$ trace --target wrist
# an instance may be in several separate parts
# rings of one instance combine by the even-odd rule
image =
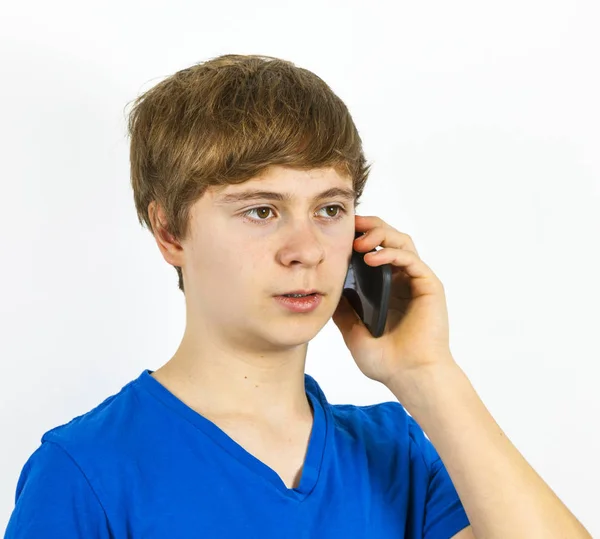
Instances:
[[[420,409],[432,402],[435,397],[448,390],[448,388],[466,376],[452,356],[447,356],[437,361],[428,363],[421,367],[402,372],[393,377],[387,385],[388,388],[405,408],[412,414],[411,409]]]

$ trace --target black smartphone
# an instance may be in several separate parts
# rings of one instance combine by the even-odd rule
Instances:
[[[378,266],[370,266],[364,260],[365,253],[360,253],[354,250],[353,251],[349,267],[343,287],[342,295],[346,297],[362,321],[374,337],[379,337],[383,334],[385,327],[391,290],[391,277],[392,271],[391,264],[385,264]],[[363,235],[363,232],[355,232],[355,239]]]

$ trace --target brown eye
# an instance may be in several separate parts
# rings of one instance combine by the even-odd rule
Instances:
[[[262,221],[266,222],[270,220],[266,218],[269,216],[269,212],[274,211],[269,207],[265,206],[263,207],[259,207],[248,210],[242,215],[246,218],[254,214],[258,218],[249,218],[248,220],[256,223]]]
[[[342,218],[344,213],[346,213],[346,211],[342,206],[338,205],[329,205],[331,206],[326,206],[321,209],[321,211],[326,211],[327,213],[326,217],[327,217],[331,220],[336,220]]]
[[[269,216],[273,212],[272,208],[266,206],[253,208],[247,211],[242,215],[246,218],[253,214],[257,217],[247,219],[256,223],[260,221],[266,222],[270,221]],[[320,211],[325,211],[326,213],[325,217],[330,221],[335,221],[341,219],[347,212],[343,206],[335,204],[336,205],[323,206]]]

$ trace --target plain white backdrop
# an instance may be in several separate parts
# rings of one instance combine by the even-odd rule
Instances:
[[[599,400],[600,324],[600,7],[596,1],[546,0],[391,2],[305,1],[153,2],[107,0],[102,3],[39,0],[5,3],[0,21],[0,146],[1,150],[0,381],[0,523],[5,526],[12,510],[18,473],[46,431],[93,408],[147,368],[155,370],[172,356],[184,332],[185,310],[175,271],[163,260],[152,236],[137,222],[130,183],[124,108],[132,99],[175,71],[223,53],[264,54],[290,60],[322,77],[349,107],[363,140],[367,159],[374,164],[358,214],[379,216],[413,238],[421,256],[444,283],[449,307],[452,352],[496,420],[529,462],[594,536],[600,537],[600,404]],[[331,403],[368,404],[394,399],[385,387],[362,376],[331,320],[309,346],[307,372],[317,379]]]

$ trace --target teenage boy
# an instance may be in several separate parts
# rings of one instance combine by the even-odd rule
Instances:
[[[16,505],[7,529],[7,538],[153,538],[360,539],[582,538],[590,535],[521,456],[489,414],[450,352],[448,316],[443,284],[420,257],[412,239],[375,216],[357,216],[355,211],[368,175],[360,137],[345,105],[319,77],[290,63],[270,57],[226,55],[176,73],[138,98],[130,118],[132,187],[139,220],[152,231],[163,258],[176,269],[186,304],[186,329],[175,355],[155,371],[148,369],[94,409],[44,434],[41,445],[26,462],[17,485]],[[332,317],[363,375],[387,386],[398,400],[369,406],[330,405],[315,379],[304,373],[308,343]],[[340,294],[353,248],[365,253],[377,247],[381,250],[364,258],[369,265],[391,264],[394,268],[392,296],[384,335],[374,339]],[[366,234],[355,240],[355,230]]]

